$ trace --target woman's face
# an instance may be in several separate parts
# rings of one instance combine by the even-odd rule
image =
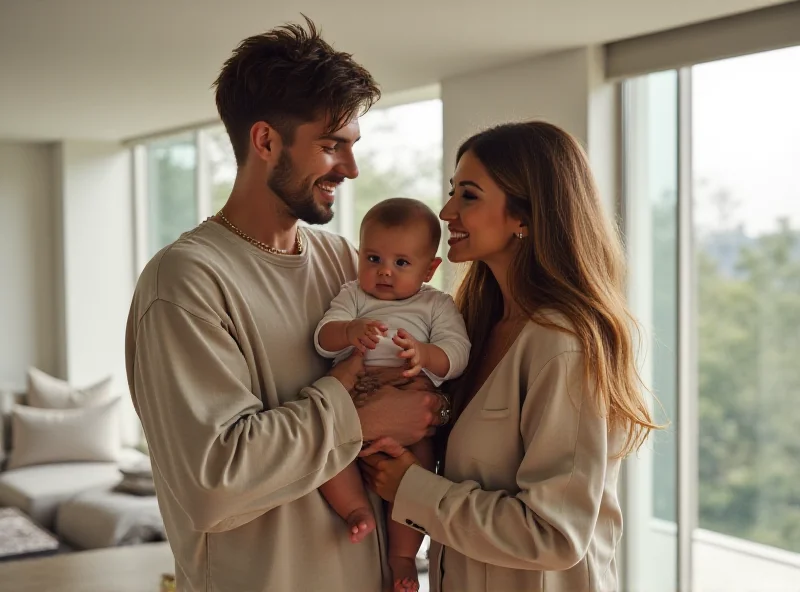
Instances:
[[[515,248],[516,233],[525,232],[520,226],[520,222],[507,215],[506,195],[490,176],[481,162],[472,152],[468,151],[459,159],[451,185],[450,198],[440,213],[440,218],[448,224],[448,229],[450,233],[448,259],[455,263],[480,260],[488,264],[510,258]]]

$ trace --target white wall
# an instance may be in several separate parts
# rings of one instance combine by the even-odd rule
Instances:
[[[25,371],[31,364],[51,373],[58,373],[58,339],[56,325],[55,262],[56,243],[54,237],[52,165],[53,159],[52,147],[42,144],[0,143],[0,389],[19,390],[25,385]]]
[[[87,384],[112,374],[115,392],[128,394],[124,362],[124,340],[126,319],[134,286],[133,217],[130,151],[115,143],[67,141],[59,144],[55,151],[58,171],[57,217],[63,239],[63,301],[61,313],[65,338],[66,378],[75,385]]]
[[[132,181],[130,152],[118,144],[69,141],[53,145],[0,142],[0,337],[0,390],[24,391],[26,369],[32,365],[81,387],[112,374],[115,391],[123,395],[126,406],[128,442],[132,442],[138,426],[129,398],[124,363],[124,331],[134,284]]]

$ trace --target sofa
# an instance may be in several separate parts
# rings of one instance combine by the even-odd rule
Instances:
[[[148,455],[140,449],[141,429],[123,414],[124,397],[112,393],[110,377],[90,386],[78,388],[31,367],[28,372],[27,390],[23,393],[0,393],[0,506],[16,507],[41,526],[53,533],[70,549],[91,549],[164,540],[164,530],[153,488]]]

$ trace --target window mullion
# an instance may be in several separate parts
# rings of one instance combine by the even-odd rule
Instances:
[[[696,284],[693,235],[692,194],[692,171],[691,68],[679,69],[678,90],[678,404],[678,582],[680,592],[692,591],[693,568],[692,563],[692,537],[697,526],[698,452],[696,324],[697,317],[695,296]]]

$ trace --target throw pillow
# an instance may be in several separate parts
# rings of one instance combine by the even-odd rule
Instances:
[[[0,391],[0,435],[0,457],[6,457],[11,447],[11,414],[15,404],[23,402],[23,396],[13,392],[5,391],[7,392]]]
[[[65,462],[117,462],[120,452],[120,440],[119,397],[97,406],[75,409],[42,409],[19,405],[15,406],[12,417],[12,434],[13,444],[8,461],[8,469],[32,465]]]
[[[110,376],[92,385],[82,388],[75,388],[65,381],[51,376],[35,368],[29,368],[28,373],[28,403],[31,407],[54,409],[71,409],[91,406],[108,401],[113,397],[111,389],[112,380]]]

